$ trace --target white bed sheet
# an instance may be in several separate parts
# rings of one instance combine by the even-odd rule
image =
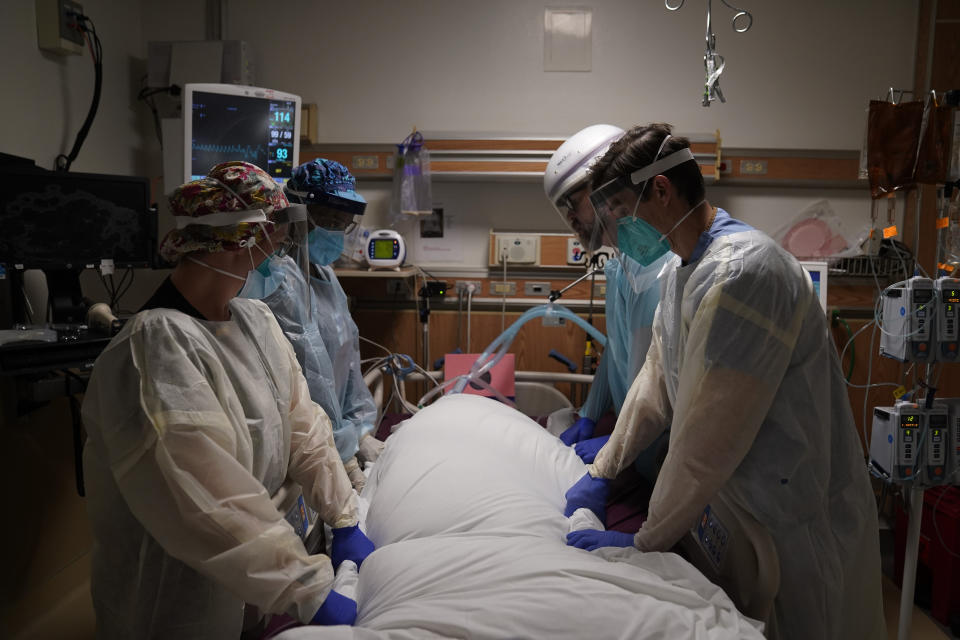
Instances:
[[[574,452],[527,417],[495,401],[472,395],[447,396],[406,422],[389,440],[362,494],[369,502],[364,529],[378,547],[363,563],[357,587],[359,611],[356,627],[303,627],[283,632],[278,638],[388,639],[457,638],[762,638],[758,623],[739,614],[728,597],[687,562],[673,553],[642,553],[632,548],[588,552],[565,545],[571,522],[562,515],[565,492],[586,470]]]

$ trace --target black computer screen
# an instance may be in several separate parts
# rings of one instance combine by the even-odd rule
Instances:
[[[280,183],[290,178],[294,164],[294,137],[296,133],[296,101],[195,91],[192,95],[191,167],[191,180],[205,176],[212,167],[222,162],[242,160],[258,166]]]
[[[147,178],[93,174],[51,172],[39,170],[0,170],[0,262],[11,268],[81,268],[111,258],[117,267],[151,267],[156,253],[157,215],[149,206],[150,188]]]

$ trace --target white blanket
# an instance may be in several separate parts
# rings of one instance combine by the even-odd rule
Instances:
[[[281,633],[280,638],[400,639],[447,638],[762,638],[757,623],[739,614],[728,597],[681,557],[670,553],[642,553],[634,549],[603,549],[592,553],[566,546],[565,538],[571,522],[562,515],[565,492],[586,470],[573,451],[530,419],[500,403],[473,394],[445,397],[404,424],[389,440],[363,493],[371,501],[364,528],[378,549],[363,562],[357,589],[359,612],[356,627],[304,627]]]

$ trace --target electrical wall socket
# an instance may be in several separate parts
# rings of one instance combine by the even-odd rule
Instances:
[[[543,316],[542,317],[542,325],[546,327],[550,327],[565,326],[566,320],[564,317],[555,315],[548,314]]]
[[[524,287],[525,295],[530,297],[547,296],[550,292],[550,283],[542,281],[526,281]]]
[[[470,284],[474,285],[473,296],[479,296],[482,292],[482,281],[476,280],[457,280],[455,283],[456,291],[466,294]]]
[[[516,296],[516,282],[510,281],[505,282],[503,281],[490,281],[490,295],[499,296]]]
[[[606,282],[597,282],[593,284],[593,296],[596,298],[604,298],[606,293]]]
[[[740,175],[765,175],[767,172],[767,160],[740,160]]]
[[[38,48],[61,55],[78,55],[83,53],[85,41],[83,33],[77,26],[77,21],[73,14],[83,14],[83,9],[81,5],[70,0],[35,0],[35,6],[37,21]]]

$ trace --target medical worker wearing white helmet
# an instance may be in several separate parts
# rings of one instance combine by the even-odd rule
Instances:
[[[666,253],[644,264],[622,254],[608,259],[603,266],[606,282],[605,311],[607,343],[592,385],[577,420],[570,424],[573,414],[568,411],[555,413],[549,426],[567,445],[573,445],[584,462],[591,462],[609,436],[592,437],[597,421],[609,410],[619,413],[631,384],[643,365],[651,338],[654,313],[660,297],[659,275],[674,256]],[[600,249],[603,237],[589,201],[589,169],[624,132],[621,128],[607,124],[597,124],[582,129],[564,142],[551,157],[544,176],[544,192],[563,220],[576,234],[584,250],[591,253]],[[637,469],[651,483],[655,480],[657,464],[666,446],[666,436],[660,438],[637,457]]]

